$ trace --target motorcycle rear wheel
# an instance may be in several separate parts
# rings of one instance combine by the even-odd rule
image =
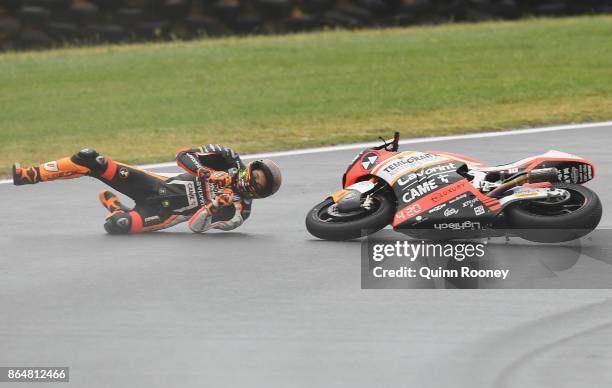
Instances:
[[[599,197],[591,190],[581,185],[562,183],[555,183],[553,187],[569,191],[570,197],[561,202],[549,201],[521,201],[511,206],[504,212],[510,229],[516,229],[516,234],[520,237],[530,241],[547,243],[569,241],[585,236],[597,227],[602,217],[602,206]]]
[[[372,196],[373,206],[370,210],[362,209],[358,211],[347,213],[342,213],[333,210],[334,202],[329,198],[313,207],[306,217],[306,229],[314,236],[326,240],[338,241],[354,239],[366,234],[371,234],[383,228],[387,225],[391,223],[395,208],[391,200],[385,196],[380,194]]]

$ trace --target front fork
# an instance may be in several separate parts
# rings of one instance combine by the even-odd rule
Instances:
[[[331,196],[332,201],[336,204],[339,210],[344,212],[358,209],[358,208],[363,207],[367,209],[371,206],[371,199],[369,194],[362,203],[361,199],[364,194],[372,192],[376,187],[377,181],[377,177],[371,177],[369,180],[361,181],[338,191]]]

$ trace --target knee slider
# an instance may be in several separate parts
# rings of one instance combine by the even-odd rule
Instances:
[[[71,159],[74,163],[84,166],[88,168],[94,173],[100,174],[104,172],[107,166],[107,161],[105,157],[100,155],[97,151],[93,149],[85,148],[73,155]]]
[[[132,222],[131,217],[128,213],[122,212],[116,212],[108,216],[104,225],[105,230],[110,234],[128,234],[130,231]]]

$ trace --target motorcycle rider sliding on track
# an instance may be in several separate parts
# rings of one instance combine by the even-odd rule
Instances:
[[[109,157],[99,155],[97,151],[86,148],[69,157],[27,168],[22,168],[18,162],[13,165],[13,184],[18,185],[33,184],[52,180],[77,178],[87,175],[98,179],[134,200],[135,206],[131,209],[120,203],[116,195],[108,191],[101,192],[98,199],[111,212],[104,225],[106,231],[111,234],[139,233],[164,229],[187,220],[191,231],[202,233],[212,228],[224,230],[231,230],[241,225],[250,215],[252,199],[268,197],[276,192],[281,184],[281,171],[273,161],[266,159],[253,161],[245,165],[232,149],[216,144],[209,144],[199,148],[183,148],[176,153],[176,163],[187,172],[171,177],[162,176],[115,161]]]

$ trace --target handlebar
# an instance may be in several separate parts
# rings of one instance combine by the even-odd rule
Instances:
[[[392,139],[385,140],[381,138],[384,144],[371,148],[374,150],[380,150],[384,149],[388,151],[393,152],[397,151],[399,147],[399,143],[400,133],[396,131]]]

